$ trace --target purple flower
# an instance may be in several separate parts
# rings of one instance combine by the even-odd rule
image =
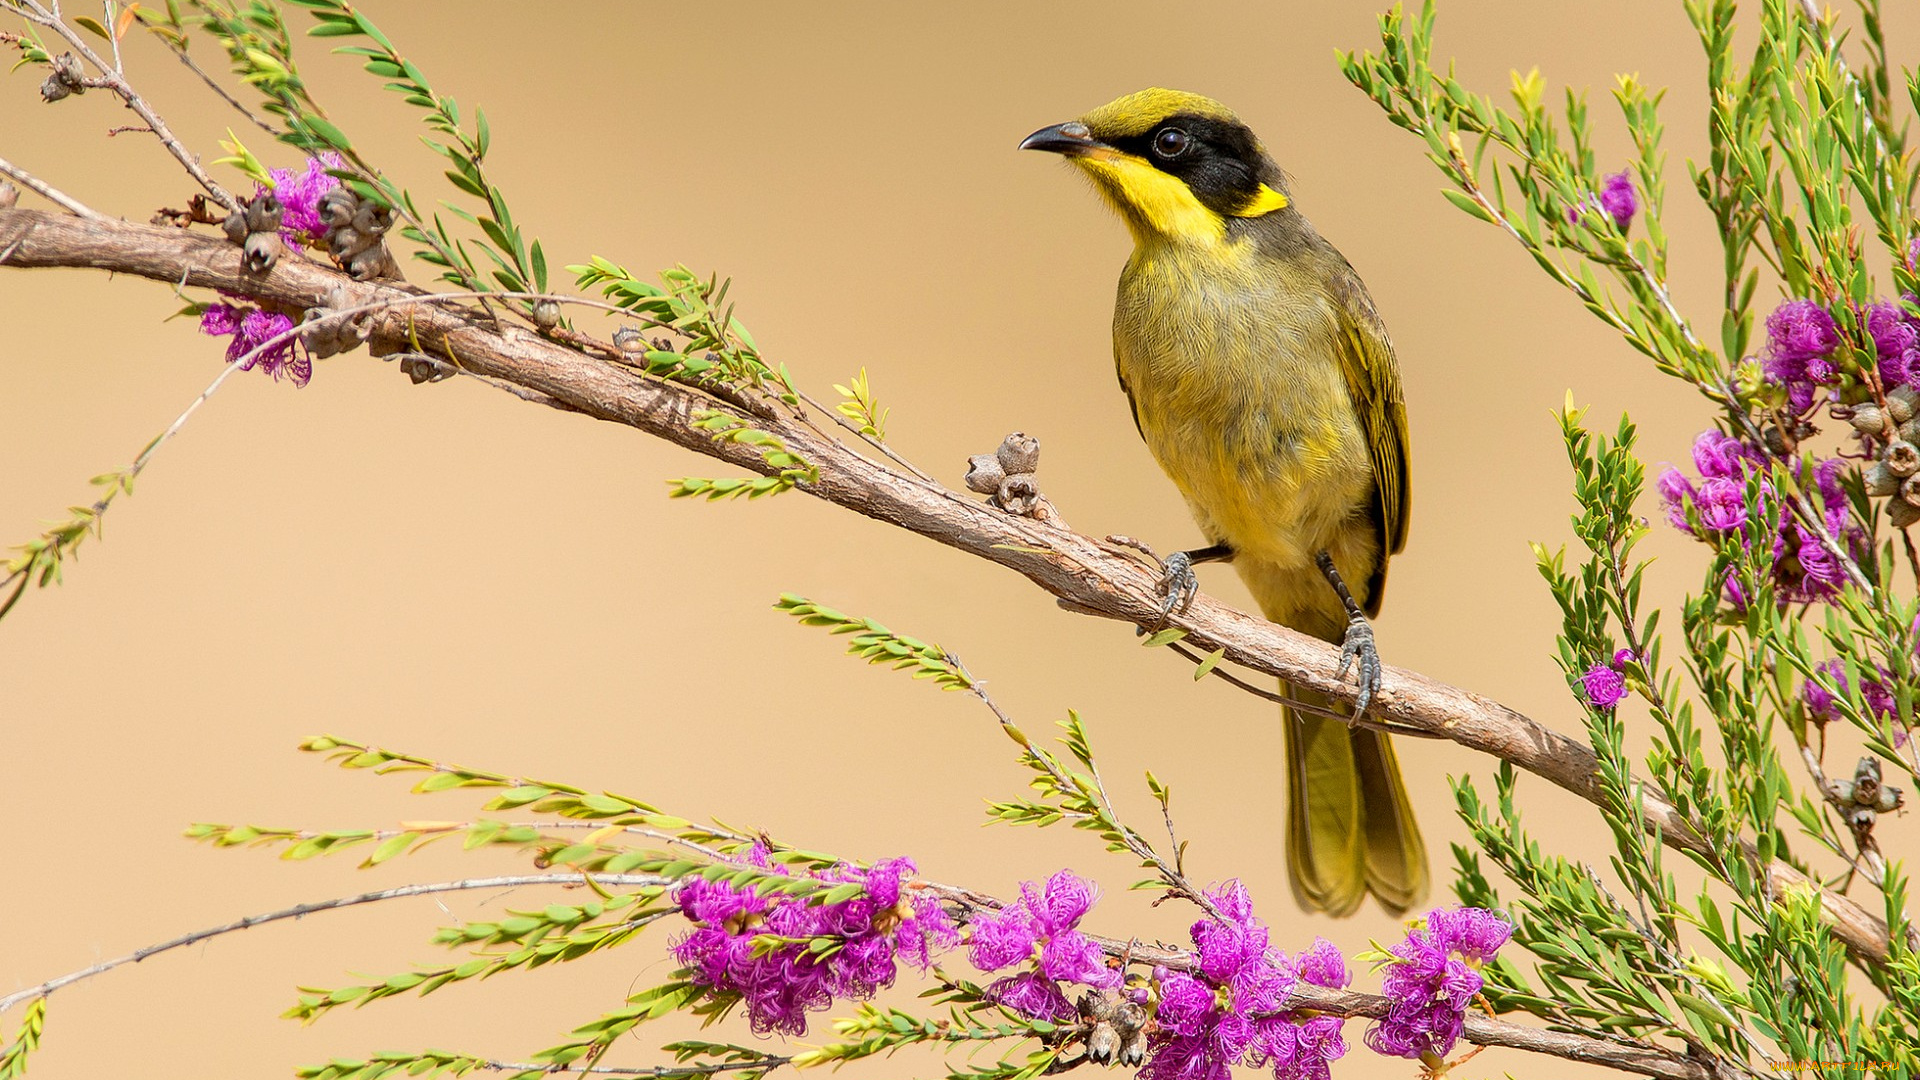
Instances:
[[[1036,1019],[1058,1021],[1071,1018],[1076,1012],[1056,982],[1039,972],[1030,970],[999,979],[986,989],[986,998],[996,1003],[1023,1015]]]
[[[1281,1080],[1319,1080],[1327,1075],[1328,1063],[1345,1053],[1340,1017],[1304,1017],[1284,1009],[1297,983],[1304,981],[1328,987],[1344,987],[1349,979],[1344,959],[1330,942],[1320,939],[1293,961],[1270,947],[1268,926],[1256,917],[1245,887],[1236,879],[1206,893],[1221,918],[1198,920],[1190,929],[1197,959],[1191,973],[1156,969],[1158,1031],[1150,1038],[1150,1056],[1140,1080],[1190,1080],[1229,1077],[1234,1063],[1270,1068]]]
[[[1605,177],[1598,199],[1600,206],[1615,222],[1623,232],[1627,229],[1639,208],[1638,196],[1628,170],[1623,170]]]
[[[1821,305],[1810,299],[1794,299],[1784,303],[1767,318],[1768,353],[1761,367],[1768,381],[1787,388],[1790,404],[1797,413],[1812,408],[1815,386],[1832,384],[1838,375],[1830,357],[1840,344],[1838,329],[1830,313]]]
[[[1831,692],[1811,678],[1803,682],[1800,693],[1810,715],[1824,722],[1842,718],[1837,702],[1848,693],[1850,686],[1843,662],[1836,658],[1817,665],[1815,671],[1827,675],[1836,689]],[[1893,720],[1897,715],[1897,700],[1890,686],[1893,676],[1889,669],[1876,665],[1877,677],[1863,677],[1860,692],[1869,716],[1882,721]],[[1904,733],[1896,732],[1902,743]]]
[[[1639,199],[1628,169],[1604,177],[1598,194],[1584,199],[1566,211],[1569,223],[1578,224],[1583,213],[1591,209],[1597,209],[1609,216],[1621,231],[1628,229],[1639,208]]]
[[[1579,678],[1589,704],[1594,708],[1604,710],[1613,708],[1629,696],[1623,675],[1611,666],[1602,663],[1593,665]]]
[[[1391,948],[1382,981],[1382,993],[1391,1000],[1387,1015],[1373,1023],[1366,1035],[1367,1044],[1381,1055],[1417,1059],[1446,1057],[1463,1031],[1465,1009],[1485,984],[1475,967],[1488,961],[1511,934],[1510,925],[1498,914],[1477,908],[1432,911],[1422,923],[1410,929],[1405,939]]]
[[[969,943],[970,959],[983,972],[993,972],[1037,956],[1040,970],[1047,978],[1105,988],[1119,986],[1120,972],[1108,967],[1099,945],[1077,930],[1077,924],[1097,900],[1098,890],[1090,883],[1063,869],[1054,875],[1042,886],[1024,882],[1020,900],[972,921]]]
[[[864,869],[844,865],[814,874],[821,881],[861,884],[859,896],[826,905],[791,896],[763,895],[753,886],[688,877],[677,887],[676,902],[695,928],[673,944],[673,952],[691,980],[715,993],[736,995],[744,1002],[752,1028],[759,1033],[804,1034],[807,1013],[828,1007],[834,999],[866,999],[892,983],[901,959],[920,967],[929,966],[934,949],[953,947],[960,937],[949,916],[931,895],[909,895],[903,886],[916,870],[910,859],[889,859]],[[785,875],[786,869],[767,867],[764,852],[753,850],[742,861]],[[836,947],[822,954],[807,947],[812,939],[832,938]],[[763,936],[781,941],[756,952],[755,941]]]
[[[307,158],[304,171],[276,168],[269,170],[272,190],[285,209],[281,232],[289,244],[310,243],[320,240],[328,228],[319,216],[318,203],[326,192],[337,186],[339,182],[326,170],[344,168],[344,162],[338,154],[329,151],[316,158]],[[258,188],[255,195],[266,188]]]
[[[284,373],[290,377],[297,388],[307,386],[312,374],[311,358],[297,339],[290,336],[266,345],[294,329],[293,320],[285,315],[250,306],[240,306],[222,301],[209,305],[202,312],[200,326],[201,332],[214,337],[232,336],[225,356],[229,363],[239,363],[243,370],[259,369],[277,379]]]
[[[1729,536],[1751,552],[1758,539],[1755,522],[1775,501],[1774,488],[1767,478],[1768,458],[1757,449],[1714,429],[1696,438],[1691,457],[1702,478],[1698,483],[1669,467],[1655,483],[1668,519],[1674,526],[1706,540]],[[1833,600],[1847,583],[1846,568],[1838,552],[1857,558],[1864,549],[1865,535],[1851,522],[1849,503],[1840,481],[1850,465],[1840,458],[1813,462],[1814,495],[1826,536],[1805,526],[1790,514],[1782,514],[1767,550],[1777,601],[1783,604]],[[1745,610],[1748,597],[1730,575],[1725,586],[1727,598],[1736,610]],[[1751,478],[1758,476],[1759,505],[1748,504]],[[1787,467],[1798,470],[1804,463],[1799,459],[1787,459]]]
[[[240,327],[240,310],[223,302],[216,302],[206,307],[201,316],[200,331],[209,336],[221,337],[233,335]]]
[[[1889,388],[1913,383],[1920,374],[1920,330],[1897,303],[1881,301],[1871,305],[1866,311],[1866,329],[1876,348],[1878,372],[1884,385]]]

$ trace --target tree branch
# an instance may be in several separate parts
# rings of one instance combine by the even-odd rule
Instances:
[[[372,341],[383,348],[432,350],[468,372],[543,395],[560,407],[628,426],[756,474],[774,472],[754,444],[716,439],[692,421],[711,412],[731,413],[748,426],[771,432],[819,471],[819,483],[800,486],[810,494],[1014,570],[1041,586],[1064,606],[1154,630],[1165,626],[1155,572],[1098,541],[1054,524],[1012,515],[875,462],[804,422],[758,410],[751,416],[690,384],[652,377],[555,343],[527,328],[493,324],[467,309],[410,302],[406,310],[384,312],[373,320]],[[355,305],[418,297],[419,290],[357,281],[306,259],[286,258],[265,276],[243,272],[240,249],[217,238],[182,230],[16,209],[0,212],[0,264],[26,268],[85,267],[254,296],[292,309],[324,305],[337,288]],[[1596,759],[1589,747],[1489,699],[1406,670],[1388,667],[1368,719],[1444,738],[1509,762],[1597,805],[1602,801]],[[1171,623],[1186,632],[1186,645],[1351,705],[1354,685],[1336,677],[1337,648],[1202,596]],[[1864,963],[1884,963],[1890,951],[1885,921],[1783,863],[1765,869],[1770,892],[1809,891],[1820,895],[1836,936]],[[1643,786],[1642,809],[1649,825],[1667,845],[1702,856],[1718,857],[1672,804]]]

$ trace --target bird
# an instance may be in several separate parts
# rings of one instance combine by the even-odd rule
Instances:
[[[1292,892],[1304,910],[1350,916],[1371,893],[1390,914],[1401,915],[1423,899],[1429,882],[1426,852],[1388,735],[1350,722],[1366,711],[1380,680],[1380,662],[1369,619],[1379,614],[1390,556],[1403,550],[1409,522],[1408,427],[1397,362],[1386,329],[1360,276],[1295,206],[1288,178],[1247,125],[1221,103],[1197,93],[1153,88],[1126,95],[1078,118],[1034,131],[1019,148],[1060,155],[1087,178],[1127,227],[1135,244],[1119,278],[1113,328],[1116,369],[1142,439],[1187,503],[1207,546],[1168,556],[1161,587],[1169,615],[1190,603],[1198,588],[1194,564],[1230,560],[1267,619],[1342,646],[1340,677],[1354,667],[1359,685],[1355,712],[1320,694],[1292,688],[1282,713],[1289,785],[1287,859]]]

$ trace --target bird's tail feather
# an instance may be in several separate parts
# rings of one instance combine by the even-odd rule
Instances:
[[[1351,915],[1370,891],[1391,914],[1399,915],[1419,903],[1427,891],[1428,871],[1424,846],[1387,736],[1372,730],[1353,728],[1343,721],[1283,707],[1289,786],[1288,850],[1289,878],[1297,900],[1304,908],[1337,916]],[[1291,695],[1304,704],[1331,708],[1329,698],[1291,687]]]

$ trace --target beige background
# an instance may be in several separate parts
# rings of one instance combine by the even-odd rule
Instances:
[[[1079,708],[1130,813],[1148,819],[1141,769],[1168,780],[1199,877],[1244,876],[1285,948],[1325,933],[1351,952],[1397,929],[1375,911],[1341,923],[1294,913],[1280,860],[1280,736],[1271,707],[1135,645],[1127,629],[1068,615],[1012,574],[799,496],[728,506],[667,501],[663,479],[717,467],[628,431],[534,408],[470,382],[420,388],[360,354],[322,362],[310,389],[236,377],[157,460],[59,590],[32,593],[0,628],[6,885],[0,892],[0,990],[9,990],[188,929],[321,896],[514,868],[509,857],[440,850],[371,871],[195,847],[177,837],[190,820],[343,827],[473,815],[479,800],[331,770],[293,751],[300,736],[325,730],[464,763],[620,790],[857,858],[912,853],[929,875],[1000,892],[1066,864],[1109,884],[1094,929],[1181,939],[1186,916],[1123,892],[1131,868],[1073,832],[981,829],[981,800],[1023,790],[1010,748],[978,704],[842,658],[838,641],[769,609],[784,589],[874,617],[957,650],[1031,732]],[[743,321],[816,393],[866,365],[904,453],[957,484],[965,459],[1019,428],[1044,440],[1044,487],[1078,528],[1132,533],[1168,548],[1196,541],[1183,509],[1135,436],[1109,366],[1108,317],[1125,232],[1055,160],[1013,151],[1024,134],[1149,83],[1203,90],[1237,107],[1294,175],[1298,203],[1366,276],[1400,350],[1413,424],[1415,516],[1379,629],[1387,660],[1490,694],[1565,730],[1578,722],[1549,650],[1556,615],[1524,545],[1566,540],[1567,471],[1549,413],[1570,387],[1605,426],[1631,401],[1651,460],[1681,459],[1708,411],[1554,290],[1504,237],[1448,208],[1419,146],[1343,81],[1332,52],[1373,41],[1372,4],[558,5],[536,17],[525,4],[368,4],[435,82],[493,119],[493,174],[557,265],[598,253],[642,270],[680,262],[733,275]],[[309,1030],[275,1018],[299,985],[334,985],[440,958],[425,938],[450,919],[547,902],[525,893],[401,902],[225,938],[56,995],[37,1077],[80,1077],[134,1065],[153,1077],[270,1075],[333,1055],[436,1046],[519,1059],[667,973],[659,937],[583,963],[332,1016]],[[162,318],[179,304],[163,286],[93,274],[0,274],[0,541],[23,541],[168,423],[218,370],[220,346]],[[1541,65],[1553,86],[1594,86],[1603,162],[1624,165],[1625,144],[1606,91],[1616,70],[1671,87],[1671,216],[1679,297],[1713,328],[1719,252],[1680,163],[1702,144],[1698,51],[1677,3],[1531,4],[1446,0],[1438,46],[1474,85],[1502,91],[1509,69]],[[99,94],[43,108],[26,73],[5,82],[0,152],[102,210],[138,220],[191,190],[149,139],[103,132],[131,119]],[[349,132],[424,196],[442,191],[413,114],[368,77],[310,47],[310,80]],[[131,50],[132,76],[208,158],[232,116],[155,47]],[[1448,744],[1402,745],[1438,869],[1461,834],[1444,779],[1488,764]],[[1583,859],[1605,859],[1599,819],[1530,781],[1524,789],[1540,834]],[[1671,601],[1703,566],[1703,551],[1660,531],[1653,594]],[[1568,1070],[1493,1051],[1466,1074],[1562,1075]],[[652,1064],[673,1027],[622,1044],[614,1064]],[[1410,1066],[1355,1053],[1342,1076],[1407,1076]],[[861,1068],[861,1076],[938,1072],[931,1059]],[[1214,568],[1204,587],[1245,603],[1232,572]]]

